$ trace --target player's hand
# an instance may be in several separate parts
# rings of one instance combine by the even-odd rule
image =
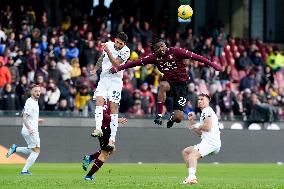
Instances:
[[[114,74],[118,72],[118,68],[113,66],[109,71],[109,73]]]
[[[118,118],[118,123],[125,124],[128,122],[127,118]]]
[[[44,119],[38,119],[38,123],[41,124],[44,122]]]
[[[194,120],[194,113],[193,112],[189,112],[188,115],[188,120],[191,122],[195,121]]]
[[[31,136],[34,132],[34,129],[30,128],[29,127],[28,131]]]
[[[107,43],[102,43],[102,49],[107,53],[110,51],[107,45],[105,44]]]

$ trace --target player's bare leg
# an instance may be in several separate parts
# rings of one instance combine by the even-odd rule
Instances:
[[[174,122],[179,123],[183,120],[183,111],[177,110],[175,110],[170,117],[167,123],[167,128],[171,128],[173,126]]]
[[[201,158],[201,157],[200,153],[191,146],[192,147],[188,147],[183,150],[182,155],[185,162],[186,166],[188,169],[188,176],[183,182],[183,184],[196,184],[198,183],[197,178],[195,175],[196,171],[197,164],[197,160]]]
[[[159,88],[158,95],[157,110],[157,114],[155,118],[154,123],[160,125],[162,124],[162,119],[163,107],[166,99],[166,95],[167,91],[171,90],[170,89],[170,86],[168,82],[166,81],[161,81]]]
[[[91,135],[91,136],[96,137],[101,137],[103,134],[101,127],[102,126],[103,114],[104,98],[101,96],[97,96],[96,98],[96,102],[95,117],[96,127],[95,129]]]
[[[114,149],[115,147],[115,140],[117,131],[118,123],[118,107],[119,107],[118,103],[110,102],[110,112],[111,120],[110,124],[111,134],[108,145],[107,146],[108,151],[110,151]]]

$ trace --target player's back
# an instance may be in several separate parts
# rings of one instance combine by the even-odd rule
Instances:
[[[123,71],[120,71],[114,74],[110,74],[109,71],[112,67],[112,64],[106,52],[104,50],[103,52],[103,56],[104,56],[102,64],[102,70],[100,78],[115,78],[122,79],[123,75]],[[106,44],[114,58],[118,58],[119,57],[125,62],[121,63],[124,64],[128,59],[130,55],[130,49],[125,45],[122,49],[118,50],[115,49],[115,43],[113,42],[107,42]]]

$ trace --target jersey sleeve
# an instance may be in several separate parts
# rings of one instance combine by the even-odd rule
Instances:
[[[119,52],[118,57],[122,59],[123,61],[124,62],[125,62],[129,59],[130,55],[130,50],[128,49],[124,50],[123,50]]]
[[[212,111],[209,110],[211,109],[206,109],[208,108],[204,109],[204,111],[202,111],[202,115],[200,116],[202,116],[202,120],[204,120],[209,117],[212,117]]]
[[[149,54],[151,55],[148,55],[140,59],[139,59],[142,65],[153,64],[155,64],[156,63],[155,58],[153,55],[154,54]]]
[[[31,115],[32,111],[32,105],[29,100],[27,100],[24,107],[23,113],[28,114],[26,115]]]
[[[191,59],[192,57],[193,52],[190,51],[182,48],[172,48],[173,53],[177,56],[175,57],[179,57],[181,59]]]

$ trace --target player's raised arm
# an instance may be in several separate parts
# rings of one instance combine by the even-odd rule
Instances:
[[[154,62],[154,57],[151,53],[150,55],[148,55],[142,58],[135,61],[130,61],[123,65],[118,66],[114,66],[110,69],[110,73],[112,73],[113,74],[118,72],[119,71],[134,67],[139,66],[145,65],[148,64],[153,64]]]
[[[174,51],[178,56],[179,57],[183,59],[190,59],[195,60],[199,62],[203,63],[209,66],[214,68],[217,71],[222,71],[222,66],[213,62],[202,56],[194,53],[191,51],[185,49],[179,48],[174,48]]]

